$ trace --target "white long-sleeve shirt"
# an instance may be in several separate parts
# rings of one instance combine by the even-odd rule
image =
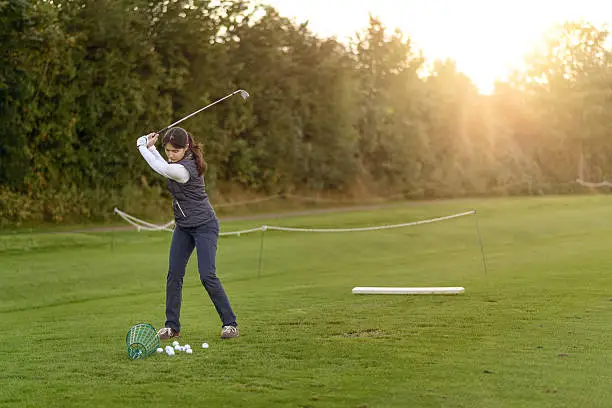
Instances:
[[[154,146],[148,148],[144,145],[139,147],[140,153],[154,171],[163,176],[183,184],[189,180],[189,173],[185,167],[180,164],[166,162]]]

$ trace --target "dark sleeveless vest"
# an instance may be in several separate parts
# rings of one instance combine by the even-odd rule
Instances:
[[[168,178],[168,188],[173,198],[173,206],[175,222],[179,227],[195,227],[206,223],[217,217],[209,201],[205,188],[204,177],[198,175],[196,163],[191,153],[187,153],[185,157],[177,163],[183,165],[189,173],[190,177],[188,181],[183,184]]]

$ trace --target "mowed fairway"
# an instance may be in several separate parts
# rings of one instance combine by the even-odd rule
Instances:
[[[0,407],[116,407],[120,406],[243,407],[602,407],[611,406],[612,352],[612,196],[588,196],[446,201],[426,204],[407,204],[377,210],[222,223],[222,232],[266,225],[321,228],[345,228],[402,223],[477,209],[477,215],[433,224],[371,232],[335,233],[302,233],[271,231],[265,232],[263,267],[258,278],[261,233],[220,238],[217,269],[239,318],[242,337],[228,341],[219,340],[220,322],[197,276],[195,253],[189,265],[184,287],[181,344],[190,343],[195,354],[157,355],[136,362],[128,359],[125,347],[126,331],[137,322],[150,322],[158,329],[164,322],[165,279],[170,232],[122,232],[91,234],[16,234],[0,236],[0,316],[3,334],[0,338]],[[464,286],[464,295],[351,295],[353,286]],[[487,258],[488,274],[483,268],[475,220],[480,228]],[[199,347],[205,340],[211,347],[205,350]]]

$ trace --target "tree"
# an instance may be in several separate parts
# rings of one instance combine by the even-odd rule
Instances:
[[[522,80],[525,90],[530,96],[530,102],[533,108],[538,114],[538,120],[546,125],[537,139],[532,142],[534,146],[534,159],[542,170],[548,181],[559,183],[575,179],[583,154],[592,167],[591,171],[598,176],[610,174],[608,136],[612,130],[609,112],[612,107],[612,74],[611,55],[605,44],[609,33],[585,22],[568,22],[557,28],[548,36],[541,51],[532,55],[528,61],[530,67]]]
[[[356,41],[352,45],[355,62],[359,93],[357,129],[359,133],[359,163],[362,173],[365,178],[390,187],[414,185],[420,176],[418,157],[424,143],[418,116],[421,109],[422,85],[417,73],[423,62],[423,58],[414,51],[409,39],[405,39],[402,33],[397,30],[389,36],[380,20],[371,16],[369,26],[365,32],[357,35]]]

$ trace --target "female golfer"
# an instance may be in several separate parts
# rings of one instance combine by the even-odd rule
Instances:
[[[180,313],[182,298],[182,286],[187,264],[192,252],[196,247],[200,279],[222,321],[221,338],[231,338],[239,336],[236,317],[232,309],[227,295],[216,273],[215,262],[219,229],[219,222],[208,198],[205,188],[203,175],[207,166],[203,158],[202,151],[187,131],[179,127],[172,127],[163,136],[162,144],[169,162],[164,160],[155,147],[159,134],[153,133],[137,138],[137,146],[141,154],[153,170],[168,179],[168,188],[172,196],[175,225],[170,248],[169,263],[166,286],[166,321],[164,327],[158,331],[161,340],[180,336]]]

